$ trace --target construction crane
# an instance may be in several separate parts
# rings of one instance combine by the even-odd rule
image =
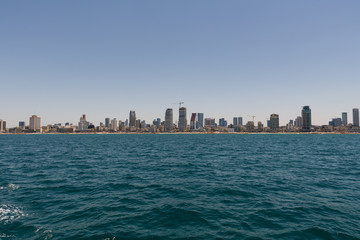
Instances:
[[[184,102],[180,101],[176,103],[172,103],[175,104],[179,104],[179,108],[181,108],[182,104],[184,104]]]
[[[253,123],[256,116],[254,115],[249,115],[247,116],[252,117],[252,118]]]

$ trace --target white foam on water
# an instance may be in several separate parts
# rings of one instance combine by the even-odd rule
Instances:
[[[10,191],[13,191],[18,189],[19,187],[20,186],[10,183],[8,185],[4,187],[0,187],[0,190],[7,189]]]
[[[24,212],[18,207],[8,204],[1,204],[0,207],[0,223],[2,223],[7,224],[17,220],[25,216]]]
[[[0,233],[0,240],[4,238],[15,238],[15,236],[13,235],[8,235]]]
[[[42,236],[40,237],[45,240],[50,239],[53,237],[52,230],[47,230],[42,227],[40,227],[35,230],[36,235],[40,236],[38,237]]]

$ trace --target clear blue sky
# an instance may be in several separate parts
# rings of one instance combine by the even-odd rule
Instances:
[[[37,114],[42,118],[42,124],[71,122],[77,123],[81,114],[86,113],[89,121],[98,124],[107,117],[125,120],[131,110],[135,110],[138,117],[148,122],[158,117],[164,118],[166,107],[177,109],[176,101],[183,100],[187,108],[189,119],[191,112],[203,112],[206,117],[225,118],[231,123],[234,116],[243,116],[245,121],[250,120],[249,115],[256,115],[255,121],[265,122],[271,113],[279,113],[282,126],[299,115],[303,105],[311,105],[314,124],[326,124],[332,117],[340,117],[342,111],[348,112],[351,123],[352,119],[351,108],[360,107],[360,1],[340,1],[324,0],[292,1],[284,0],[212,1],[208,0],[162,1],[89,1],[9,1],[0,1],[0,118],[7,120],[9,126],[16,126],[20,120],[28,121],[30,115]]]

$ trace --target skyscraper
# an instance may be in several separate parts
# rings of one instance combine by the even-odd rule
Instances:
[[[202,129],[204,126],[204,114],[202,113],[197,113],[197,117],[196,126],[197,129]]]
[[[295,119],[294,126],[299,127],[301,127],[301,129],[303,124],[302,117],[299,116]]]
[[[111,122],[111,131],[112,131],[116,132],[118,127],[118,122],[116,118],[114,118]]]
[[[90,123],[86,121],[86,116],[84,113],[81,118],[80,116],[80,120],[78,124],[78,129],[81,131],[88,130]]]
[[[173,128],[173,110],[172,108],[168,108],[165,113],[165,130],[166,132],[170,132]]]
[[[270,129],[273,130],[279,130],[279,115],[277,114],[271,114],[270,119]]]
[[[0,132],[5,132],[6,130],[6,121],[0,119]]]
[[[29,122],[29,129],[32,131],[39,131],[40,129],[41,124],[40,121],[41,121],[40,117],[36,116],[38,115],[34,115],[30,117]]]
[[[110,118],[105,118],[105,126],[106,128],[110,128]]]
[[[130,111],[129,116],[129,126],[131,127],[135,127],[136,125],[136,115],[135,111]]]
[[[305,131],[310,131],[312,125],[311,122],[311,108],[310,110],[309,106],[304,106],[302,110],[302,130]]]
[[[359,110],[358,108],[354,108],[353,111],[353,126],[359,127]]]
[[[347,112],[343,112],[342,115],[342,123],[345,127],[348,123]]]
[[[233,125],[236,126],[238,125],[241,126],[243,125],[243,121],[242,117],[234,117],[233,120]]]
[[[179,110],[179,120],[178,125],[179,131],[185,131],[187,126],[187,125],[186,108],[184,107],[180,107]]]
[[[196,116],[197,114],[196,113],[192,113],[190,121],[190,129],[192,130],[196,128]]]

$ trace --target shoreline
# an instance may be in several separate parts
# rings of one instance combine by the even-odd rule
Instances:
[[[159,132],[154,133],[152,132],[79,132],[65,133],[51,132],[41,133],[38,132],[34,133],[0,133],[0,135],[203,135],[201,134],[208,135],[264,135],[275,135],[273,134],[280,135],[356,135],[360,134],[360,132],[175,132],[171,133]]]

